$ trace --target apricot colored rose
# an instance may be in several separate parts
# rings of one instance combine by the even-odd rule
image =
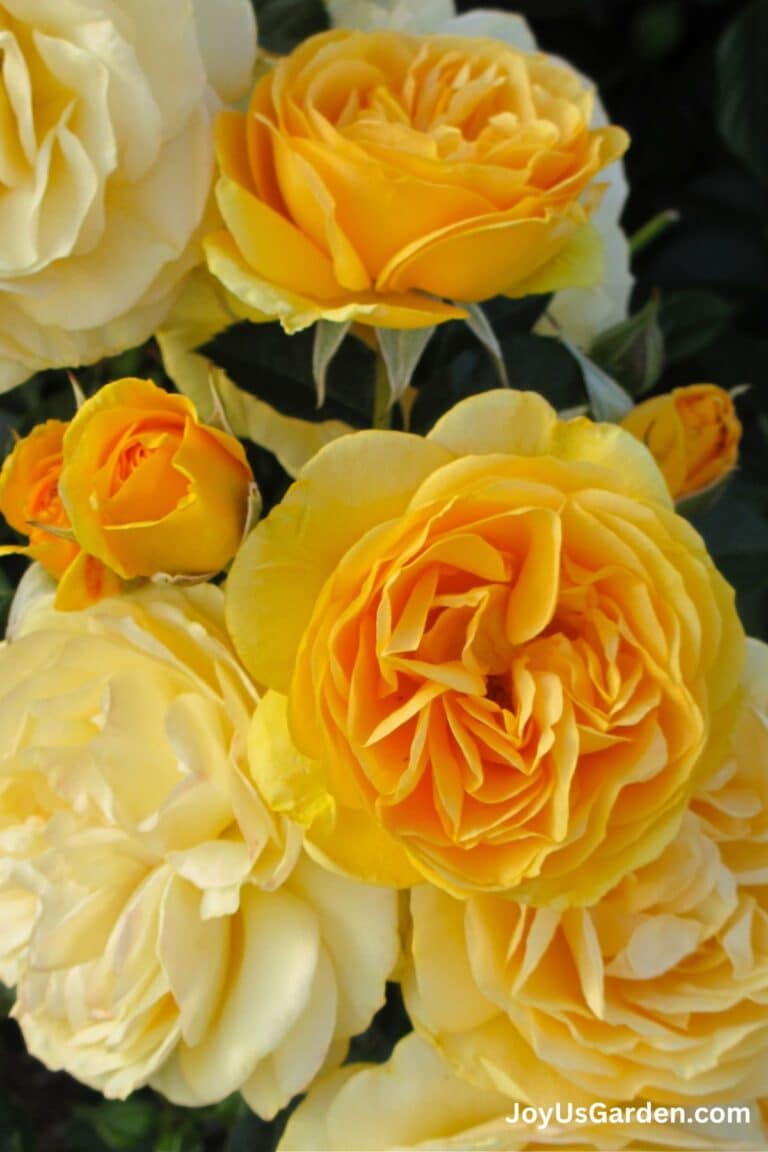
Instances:
[[[414,1024],[433,1039],[451,1064],[482,1086],[498,1087],[543,1105],[580,1097],[690,1104],[742,1102],[764,1095],[768,1040],[768,868],[765,771],[768,760],[768,645],[749,639],[737,707],[714,730],[704,761],[708,773],[695,792],[678,834],[659,856],[630,874],[590,908],[533,908],[493,895],[475,895],[462,903],[425,885],[413,890],[410,969],[405,978],[406,1002]]]
[[[584,904],[596,899],[632,869],[656,856],[678,831],[715,713],[736,692],[745,643],[730,589],[717,573],[698,534],[674,511],[662,476],[645,448],[617,426],[563,420],[537,395],[499,390],[465,400],[444,417],[426,439],[395,432],[359,432],[330,443],[304,468],[280,505],[247,538],[234,563],[227,585],[228,625],[244,661],[258,681],[271,688],[256,712],[251,735],[252,755],[263,791],[273,805],[308,823],[318,851],[344,869],[366,878],[408,883],[420,874],[449,890],[503,890],[535,903]]]
[[[49,574],[60,578],[81,550],[74,539],[66,539],[66,533],[71,532],[69,518],[58,493],[58,483],[62,465],[62,443],[67,424],[59,420],[50,420],[33,428],[29,435],[18,441],[4,462],[0,478],[0,513],[17,532],[28,538],[28,545],[8,550],[21,552],[40,562]]]
[[[128,378],[107,385],[85,402],[71,422],[64,437],[60,492],[79,545],[124,579],[161,573],[196,576],[217,572],[229,562],[237,547],[245,527],[252,476],[242,446],[233,436],[199,422],[194,405],[185,397],[165,392],[150,381]]]
[[[714,384],[697,384],[675,389],[670,393],[642,402],[623,419],[622,424],[630,433],[645,443],[659,464],[673,497],[680,498],[696,493],[721,479],[736,466],[742,429],[729,394]]]
[[[517,296],[594,283],[602,276],[599,235],[587,225],[605,190],[599,174],[627,149],[627,136],[619,127],[592,127],[594,93],[568,65],[490,38],[459,35],[413,35],[393,29],[368,33],[338,29],[310,37],[257,82],[247,114],[224,112],[216,125],[220,175],[216,193],[225,227],[206,239],[207,262],[214,275],[259,317],[278,317],[289,332],[323,318],[397,328],[420,328],[464,314],[447,301],[478,301],[500,294]]]

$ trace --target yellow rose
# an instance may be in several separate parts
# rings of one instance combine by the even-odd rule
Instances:
[[[357,32],[337,29],[310,38],[276,64],[255,86],[248,115],[224,113],[216,124],[220,175],[216,193],[225,227],[205,240],[209,269],[259,318],[276,317],[291,332],[322,318],[396,328],[420,328],[465,314],[447,301],[477,301],[500,294],[517,296],[595,282],[602,274],[599,237],[587,224],[605,189],[598,175],[627,149],[627,135],[617,127],[592,127],[593,93],[567,65],[490,38],[459,35],[420,36],[398,31]]]
[[[463,904],[428,886],[413,891],[411,968],[405,980],[407,1006],[416,1025],[434,1039],[449,1061],[478,1083],[538,1105],[586,1096],[626,1100],[646,1098],[664,1103],[715,1103],[747,1100],[765,1094],[765,1062],[768,1055],[768,868],[766,864],[766,768],[768,757],[768,647],[752,642],[744,676],[743,703],[717,769],[697,791],[678,835],[656,859],[629,875],[589,909],[532,908],[491,895],[474,896]]]
[[[245,753],[248,722],[256,700],[255,690],[235,658],[224,627],[222,592],[209,584],[186,589],[147,586],[76,613],[56,613],[50,593],[32,593],[10,643],[0,651],[0,831],[3,847],[0,900],[4,925],[20,942],[6,969],[18,982],[15,1013],[30,1051],[52,1069],[63,1069],[111,1097],[123,1097],[147,1082],[179,1103],[199,1106],[240,1090],[255,1110],[268,1117],[304,1088],[325,1063],[341,1060],[348,1037],[366,1028],[384,998],[384,985],[397,956],[396,896],[325,872],[303,855],[299,829],[268,811],[249,777]]]
[[[255,25],[249,0],[217,0],[155,0],[146,6],[131,0],[1,0],[0,20],[3,66],[0,72],[0,165],[2,253],[0,257],[0,392],[42,368],[89,363],[145,341],[164,318],[187,271],[202,259],[199,234],[213,176],[212,115],[220,105],[217,93],[228,99],[241,95],[249,84],[255,49]]]
[[[199,422],[194,405],[185,397],[165,392],[150,381],[128,378],[106,385],[83,404],[67,428],[63,443],[63,464],[58,487],[76,539],[85,551],[101,560],[110,569],[125,579],[162,573],[202,576],[222,569],[233,556],[245,528],[252,477],[243,448],[233,436]]]
[[[527,1123],[516,1117],[520,1102],[460,1078],[424,1039],[411,1033],[397,1044],[388,1062],[378,1065],[349,1065],[317,1081],[289,1120],[277,1152],[347,1152],[351,1149],[382,1152],[430,1149],[439,1152],[465,1152],[469,1149],[481,1149],[485,1152],[523,1152],[536,1149],[578,1148],[580,1152],[633,1149],[679,1151],[686,1149],[717,1149],[726,1152],[742,1149],[765,1150],[768,1133],[756,1102],[749,1103],[750,1123],[668,1123],[636,1121],[620,1124],[603,1121],[604,1109],[596,1104],[594,1122],[559,1123],[556,1119]],[[568,1117],[568,1099],[561,1100],[561,1116]]]
[[[730,589],[715,570],[700,538],[673,510],[663,479],[645,448],[616,426],[564,421],[538,395],[499,390],[465,400],[443,418],[426,439],[395,432],[361,431],[330,443],[305,467],[284,499],[243,543],[227,583],[227,625],[253,677],[272,689],[256,712],[251,734],[254,770],[270,803],[310,824],[314,849],[361,878],[409,884],[422,875],[449,889],[506,890],[535,903],[581,904],[595,899],[633,868],[656,856],[676,832],[693,787],[713,714],[735,692],[743,654],[743,636]]]
[[[647,400],[638,405],[623,418],[622,424],[631,434],[645,443],[659,464],[674,498],[686,497],[712,485],[734,469],[738,461],[738,452],[742,429],[729,394],[718,386],[710,384],[698,384],[675,389],[670,393]]]
[[[629,243],[619,223],[628,192],[622,161],[618,158],[601,171],[600,180],[605,189],[599,204],[590,217],[590,224],[599,233],[603,258],[602,273],[593,285],[568,288],[555,292],[535,330],[546,334],[565,335],[575,343],[588,348],[602,331],[626,319],[633,280],[631,273]],[[398,29],[416,33],[492,38],[526,54],[537,52],[536,40],[525,19],[518,14],[495,9],[479,8],[457,15],[453,0],[326,0],[333,26],[365,31],[385,29]],[[591,127],[602,127],[610,122],[597,92]]]

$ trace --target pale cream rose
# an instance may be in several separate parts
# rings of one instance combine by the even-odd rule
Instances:
[[[222,101],[239,97],[249,84],[255,52],[255,24],[249,0],[152,0],[0,0],[0,390],[10,388],[41,368],[88,363],[144,341],[166,315],[185,272],[200,260],[198,231],[209,194],[213,169],[212,118]]]
[[[768,644],[750,637],[746,644],[743,703],[734,726],[728,737],[725,753],[718,758],[712,758],[712,773],[705,785],[694,798],[693,805],[709,836],[717,842],[722,856],[742,887],[768,886]]]
[[[631,272],[629,243],[620,222],[628,191],[623,161],[617,160],[602,171],[601,180],[606,186],[602,199],[591,218],[591,223],[601,235],[603,250],[603,275],[599,282],[589,287],[563,289],[555,293],[536,329],[543,334],[563,334],[579,345],[588,347],[600,333],[626,319],[634,279]],[[333,26],[363,30],[398,28],[411,32],[488,37],[501,41],[523,52],[536,52],[537,42],[526,20],[520,15],[493,9],[480,8],[456,16],[453,0],[328,0],[328,8]],[[603,126],[610,122],[604,107],[596,94],[592,127]]]
[[[328,874],[304,856],[297,827],[267,810],[246,772],[246,732],[257,694],[233,654],[223,625],[222,592],[209,584],[184,589],[152,586],[75,613],[56,613],[49,585],[33,580],[24,588],[22,611],[14,614],[13,640],[0,651],[0,830],[4,858],[0,881],[0,915],[17,943],[6,951],[3,974],[18,980],[16,1015],[30,1051],[52,1069],[63,1069],[110,1097],[123,1097],[147,1082],[180,1104],[207,1105],[239,1089],[255,1111],[270,1117],[308,1084],[326,1062],[341,1059],[347,1038],[365,1029],[384,997],[384,985],[398,954],[395,894]]]
[[[555,1115],[546,1126],[524,1121],[518,1102],[492,1090],[484,1090],[459,1077],[434,1048],[414,1033],[399,1042],[388,1062],[380,1065],[350,1065],[319,1080],[292,1115],[279,1146],[279,1152],[350,1152],[389,1152],[393,1149],[429,1149],[444,1152],[522,1152],[529,1149],[577,1148],[581,1151],[632,1149],[728,1149],[765,1149],[768,1133],[756,1103],[750,1103],[750,1122],[669,1123],[644,1122],[643,1118],[622,1124],[602,1121],[606,1108],[593,1101],[593,1117],[582,1122],[565,1099],[561,1102],[560,1123]]]
[[[536,909],[494,897],[475,897],[463,905],[425,886],[412,893],[413,935],[406,1000],[414,1022],[437,1042],[453,1064],[476,1081],[537,1104],[582,1094],[627,1100],[643,1096],[666,1103],[739,1101],[764,1094],[768,1035],[768,828],[765,771],[768,760],[768,646],[751,640],[743,678],[742,703],[730,731],[714,731],[705,761],[710,773],[696,793],[678,836],[656,860],[633,872],[592,907],[558,912],[551,908]]]

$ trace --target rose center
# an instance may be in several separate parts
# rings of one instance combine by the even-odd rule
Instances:
[[[510,681],[507,675],[492,674],[486,678],[486,697],[501,708],[508,711],[512,711],[514,702],[512,694]]]
[[[118,485],[125,483],[142,462],[148,458],[150,451],[142,441],[134,441],[125,448],[118,460],[115,474],[115,478]]]
[[[58,465],[51,474],[45,477],[33,493],[28,507],[28,520],[36,522],[55,525],[67,522],[58,490],[58,478],[60,470],[60,461]]]

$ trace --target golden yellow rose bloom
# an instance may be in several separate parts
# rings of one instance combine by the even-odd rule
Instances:
[[[249,535],[234,562],[227,584],[228,627],[253,677],[273,690],[258,706],[251,732],[252,757],[262,789],[272,804],[309,824],[316,850],[343,869],[379,882],[412,883],[420,874],[448,889],[504,890],[536,903],[567,905],[591,902],[640,864],[656,856],[677,831],[693,786],[714,713],[734,695],[743,657],[743,637],[730,589],[716,571],[698,534],[673,511],[664,480],[644,447],[616,426],[563,420],[536,394],[498,390],[468,399],[449,412],[425,439],[397,432],[361,431],[329,444],[304,468],[280,505]]]
[[[627,149],[627,135],[617,127],[591,128],[594,94],[568,66],[489,38],[448,35],[418,36],[396,31],[364,33],[336,29],[309,38],[257,82],[247,115],[227,111],[217,122],[217,148],[221,173],[216,192],[225,227],[206,239],[208,265],[215,276],[258,317],[277,317],[290,332],[324,317],[396,328],[420,328],[464,314],[445,301],[476,302],[499,294],[517,296],[594,283],[601,275],[600,242],[587,224],[604,191],[598,174]]]
[[[670,393],[641,402],[621,420],[623,427],[646,444],[661,468],[673,497],[680,498],[699,492],[722,478],[736,466],[742,429],[729,393],[714,384],[697,384],[675,389]]]
[[[304,855],[300,829],[268,810],[248,774],[247,728],[258,694],[235,656],[224,626],[222,591],[208,584],[182,588],[149,584],[74,612],[60,613],[52,607],[53,591],[25,586],[10,642],[0,646],[0,881],[0,979],[17,985],[15,1013],[30,1052],[52,1069],[63,1069],[110,1097],[122,1098],[147,1083],[181,1105],[204,1106],[239,1091],[258,1114],[271,1117],[325,1068],[341,1062],[349,1037],[365,1029],[380,1006],[399,947],[396,893],[326,872]]]
[[[60,578],[81,550],[76,542],[58,534],[56,530],[67,532],[71,529],[69,518],[59,496],[58,485],[62,464],[62,443],[67,424],[59,420],[51,420],[35,427],[29,435],[18,441],[4,462],[0,476],[0,513],[15,530],[29,539],[27,546],[7,550],[21,552],[40,562],[49,574]]]
[[[252,475],[242,446],[233,436],[199,422],[193,403],[181,395],[169,394],[147,380],[127,378],[103,387],[82,405],[64,436],[60,493],[78,543],[124,579],[161,573],[195,575],[215,573],[227,564],[238,546],[245,526]]]
[[[768,645],[749,640],[738,710],[729,730],[713,732],[713,754],[705,757],[708,776],[699,786],[677,836],[657,858],[627,876],[591,908],[535,908],[486,894],[460,902],[426,885],[413,891],[411,967],[405,979],[406,1001],[413,1023],[436,1042],[449,1062],[478,1083],[539,1104],[580,1097],[685,1104],[738,1102],[764,1095],[768,1034],[768,855],[766,851],[766,766],[768,762]]]

